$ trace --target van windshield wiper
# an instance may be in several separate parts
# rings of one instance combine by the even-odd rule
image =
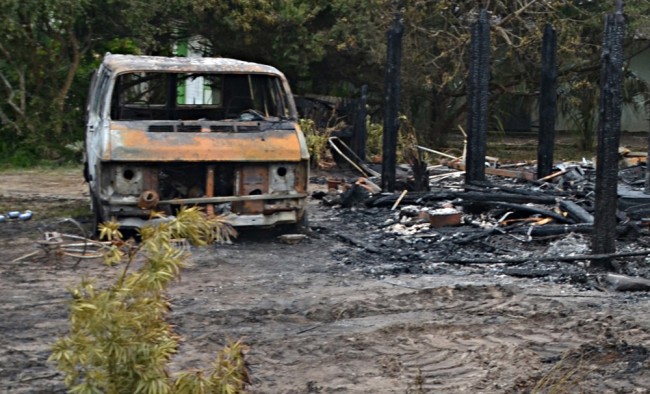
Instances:
[[[238,120],[241,121],[258,121],[267,120],[267,118],[260,112],[256,110],[252,109],[247,109],[240,113]]]

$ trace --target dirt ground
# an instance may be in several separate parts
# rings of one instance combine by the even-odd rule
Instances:
[[[463,256],[473,252],[470,248],[451,249],[443,238],[413,242],[381,232],[389,210],[353,208],[329,208],[310,198],[310,233],[307,240],[295,245],[282,244],[274,231],[247,231],[231,244],[193,250],[192,265],[172,287],[173,321],[184,341],[174,361],[174,369],[205,367],[227,339],[243,338],[251,350],[248,354],[253,382],[251,393],[621,393],[650,393],[650,321],[648,314],[650,295],[644,292],[611,292],[577,264],[536,266],[523,271],[498,265],[466,266],[429,262],[425,254],[442,250]],[[84,276],[110,278],[116,273],[98,260],[83,260],[39,254],[20,258],[37,251],[35,243],[48,230],[75,232],[75,226],[62,220],[69,211],[85,226],[91,218],[82,211],[88,203],[80,170],[0,172],[0,211],[32,209],[33,220],[0,223],[0,295],[4,301],[0,313],[0,393],[65,393],[61,375],[47,361],[50,345],[67,330],[67,288]],[[576,248],[589,242],[582,234],[560,239],[525,243],[493,237],[491,244],[503,253],[518,256],[546,252],[552,242],[563,241]],[[640,257],[624,262],[626,272],[647,276],[647,259]],[[322,188],[322,174],[314,174],[312,190]],[[646,238],[637,238],[621,246],[650,244]]]

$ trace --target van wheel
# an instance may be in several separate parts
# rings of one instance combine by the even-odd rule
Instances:
[[[295,233],[306,234],[310,232],[309,223],[307,212],[303,212],[302,217],[296,223],[290,224],[285,225],[284,230],[285,233]]]

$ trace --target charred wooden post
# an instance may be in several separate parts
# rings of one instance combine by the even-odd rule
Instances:
[[[471,36],[470,59],[468,82],[468,135],[465,182],[485,181],[486,135],[487,137],[488,107],[489,59],[490,37],[490,28],[486,9],[481,8],[478,20],[472,25]]]
[[[623,65],[624,60],[623,45],[626,32],[626,23],[623,11],[622,1],[618,0],[615,12],[606,16],[604,40],[601,58],[601,68],[600,83],[601,87],[600,98],[596,175],[594,229],[592,240],[592,250],[594,254],[610,254],[616,251],[616,221],[617,199],[618,169],[618,150],[620,138],[620,128],[622,99]],[[592,267],[596,269],[613,270],[613,266],[610,258],[593,259]]]
[[[646,164],[645,185],[644,191],[646,194],[650,194],[650,164],[646,158]],[[650,103],[649,102],[646,106],[646,113],[649,114],[649,118],[648,119],[649,123],[648,134],[648,148],[647,146],[648,151],[647,158],[650,158]]]
[[[542,63],[540,95],[539,110],[539,133],[537,171],[537,177],[542,178],[552,173],[553,166],[555,127],[557,108],[557,63],[556,59],[557,47],[557,39],[555,30],[549,23],[545,26],[542,49]]]
[[[381,186],[384,191],[391,192],[395,190],[397,136],[399,128],[399,119],[398,114],[400,98],[400,89],[401,43],[404,27],[400,7],[397,6],[393,23],[387,34],[387,63],[385,79],[385,108],[383,137]]]
[[[355,119],[354,131],[354,135],[352,143],[352,148],[354,152],[362,161],[366,161],[366,153],[367,131],[366,124],[368,92],[368,86],[364,84],[361,88],[361,96],[359,101]]]

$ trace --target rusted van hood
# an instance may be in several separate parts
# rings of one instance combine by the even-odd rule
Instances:
[[[256,162],[281,161],[296,162],[300,161],[302,156],[300,141],[295,130],[272,130],[261,132],[229,133],[213,133],[209,132],[187,133],[157,133],[117,126],[113,126],[110,131],[108,144],[102,155],[102,160],[111,161],[161,162],[182,161],[239,162],[239,161]]]

